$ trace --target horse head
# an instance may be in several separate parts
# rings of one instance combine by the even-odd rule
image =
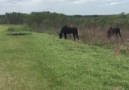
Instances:
[[[60,40],[63,36],[63,28],[62,28],[59,34],[59,35]]]
[[[62,27],[61,30],[59,34],[59,35],[60,40],[63,36],[64,30],[65,30],[69,27],[66,25]]]

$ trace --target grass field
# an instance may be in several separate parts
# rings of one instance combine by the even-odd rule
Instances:
[[[18,30],[22,30],[26,28],[21,29],[23,26],[0,25],[0,90],[129,90],[129,56],[124,54],[114,54],[113,50],[102,47],[91,45],[87,45],[67,40],[60,39],[56,36],[41,33],[37,33],[33,32],[29,35],[14,36],[6,35],[10,31],[6,30],[11,27],[15,27],[17,31]]]

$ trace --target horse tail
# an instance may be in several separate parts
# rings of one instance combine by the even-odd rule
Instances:
[[[76,29],[75,27],[76,31],[76,36],[78,39],[79,41],[78,31],[77,27]]]
[[[76,27],[76,32],[78,35],[78,29]]]

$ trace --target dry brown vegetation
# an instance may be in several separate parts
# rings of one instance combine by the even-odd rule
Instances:
[[[120,39],[120,37],[115,35],[113,36],[109,39],[107,37],[107,31],[108,29],[106,27],[104,28],[97,27],[99,28],[88,28],[81,30],[79,34],[81,42],[92,45],[95,45],[103,47],[103,46],[109,48],[113,49],[114,50],[114,54],[118,54],[123,53],[125,54],[129,53],[129,33],[128,29],[123,29],[121,28],[122,37]]]
[[[82,28],[80,27],[78,28],[79,32],[79,36],[80,40],[76,42],[92,45],[96,45],[97,46],[109,48],[113,50],[114,54],[129,54],[129,30],[126,28],[120,28],[121,30],[122,37],[120,38],[121,37],[114,35],[113,37],[112,35],[110,39],[108,39],[107,35],[107,31],[110,26],[104,26],[106,27],[101,28],[103,27],[91,27],[87,28],[89,27]],[[60,31],[61,27],[57,29],[50,28],[52,29],[46,29],[48,30],[41,28],[40,27],[39,32],[45,32],[43,33],[53,34],[57,36],[58,36],[58,35]],[[67,38],[70,40],[73,40],[73,36],[69,34],[68,36],[67,34]]]

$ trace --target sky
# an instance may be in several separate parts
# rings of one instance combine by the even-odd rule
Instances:
[[[105,15],[114,14],[118,14],[122,12],[129,13],[129,0],[0,0],[0,14],[5,14],[7,12],[17,12],[26,13],[30,13],[34,11],[37,12],[41,12],[45,11],[61,13],[68,15]]]

